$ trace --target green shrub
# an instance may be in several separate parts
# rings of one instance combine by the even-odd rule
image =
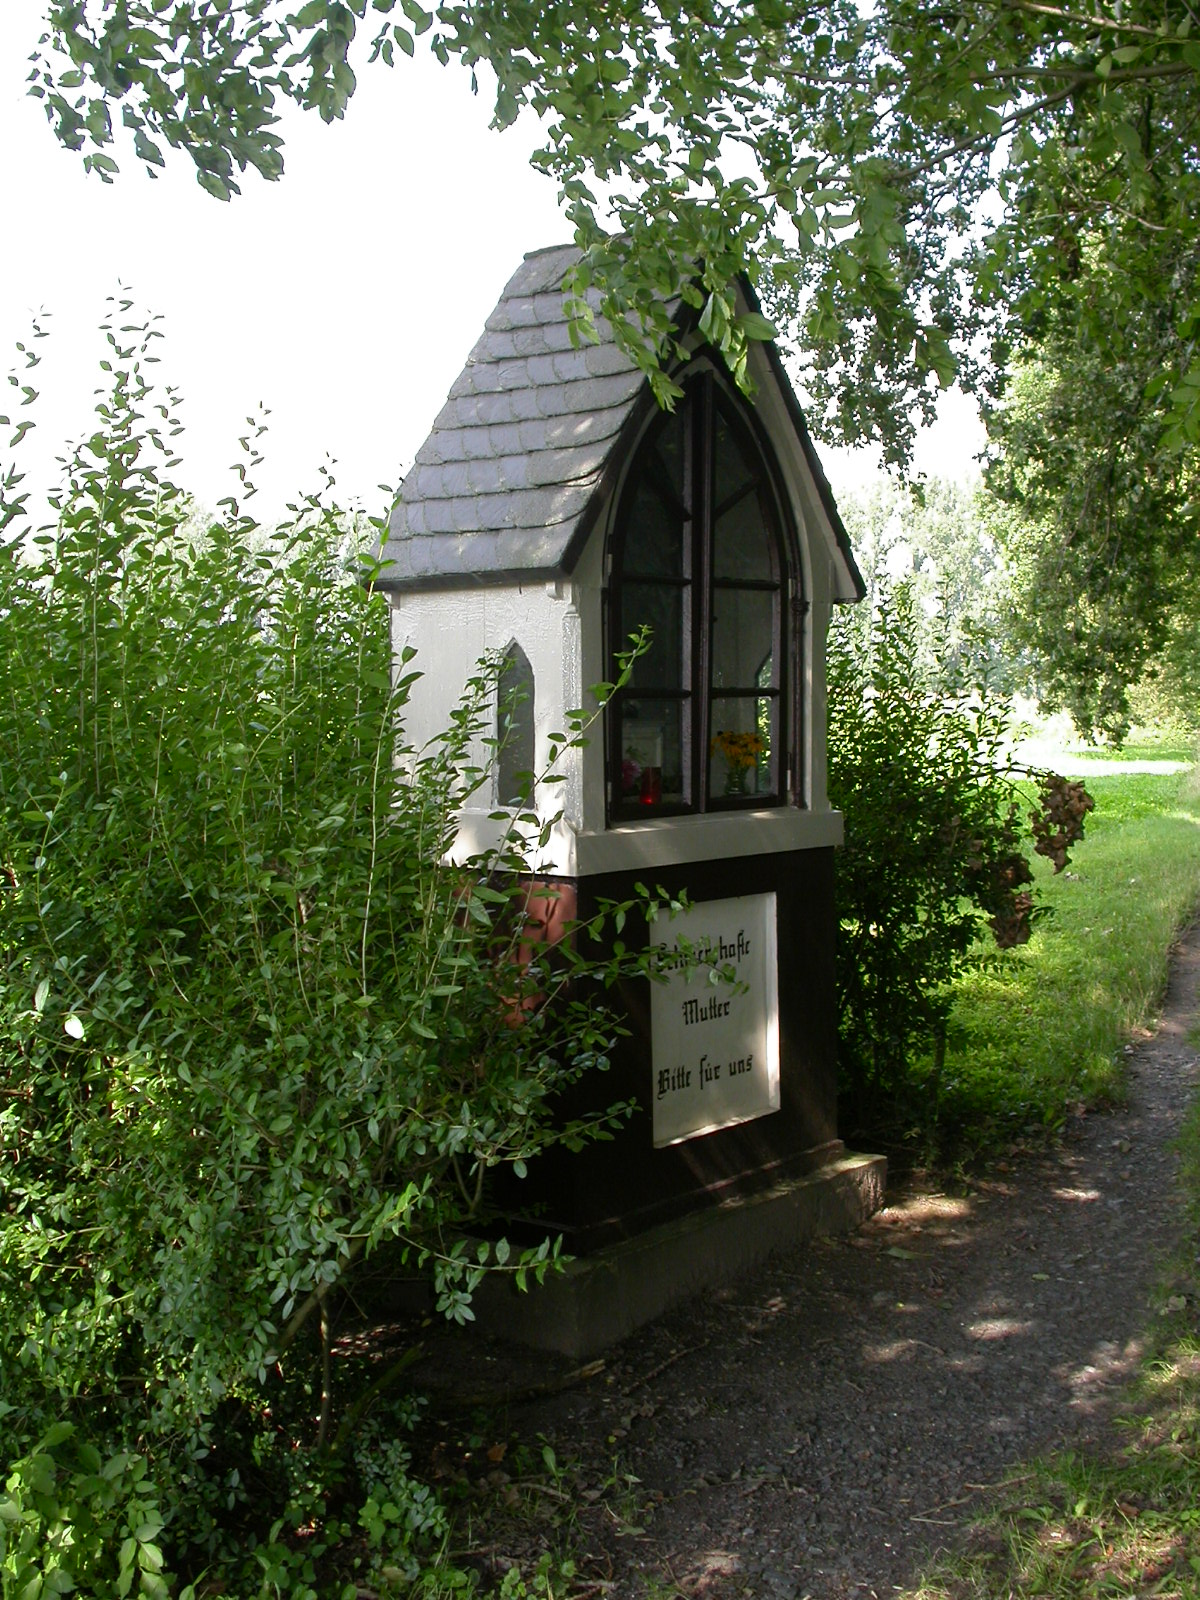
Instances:
[[[95,1596],[100,1600],[138,1595],[150,1600],[165,1600],[168,1591],[159,1539],[164,1525],[155,1488],[142,1457],[121,1452],[105,1460],[95,1446],[79,1441],[71,1422],[59,1422],[22,1458],[10,1464],[0,1497],[0,1597],[4,1600],[31,1600],[70,1593]]]
[[[978,957],[978,940],[987,930],[1002,949],[1026,942],[1040,909],[1035,903],[1021,809],[1030,807],[1034,849],[1062,868],[1091,803],[1082,787],[1044,773],[1022,792],[1005,754],[1007,705],[993,696],[962,647],[941,649],[944,619],[923,620],[906,586],[883,587],[871,613],[838,621],[831,631],[829,655],[829,795],[845,819],[845,841],[835,864],[838,918],[837,995],[841,1079],[849,1116],[861,1128],[932,1117],[951,1001],[951,981]]]
[[[230,1561],[241,1548],[285,1572],[286,1529],[321,1513],[341,1402],[330,1354],[345,1285],[357,1266],[385,1240],[432,1274],[442,1311],[462,1319],[484,1269],[541,1273],[556,1249],[550,1240],[522,1253],[465,1236],[466,1225],[487,1222],[487,1173],[502,1163],[517,1171],[547,1143],[600,1137],[624,1108],[564,1128],[550,1117],[551,1096],[583,1072],[603,1068],[614,1027],[587,959],[586,932],[529,961],[519,839],[460,868],[446,863],[457,812],[489,779],[472,754],[491,718],[496,668],[477,671],[447,731],[423,751],[405,745],[401,716],[415,673],[407,657],[394,682],[386,602],[342,562],[344,522],[315,499],[272,541],[236,512],[197,530],[187,500],[170,482],[175,422],[145,381],[146,342],[109,328],[113,385],[96,433],[74,453],[53,530],[24,543],[11,474],[0,514],[10,542],[0,550],[0,1342],[8,1457],[28,1460],[47,1428],[61,1423],[79,1451],[138,1455],[158,1486],[174,1564]],[[66,1516],[79,1526],[91,1491],[77,1480]],[[558,743],[583,735],[577,717]]]

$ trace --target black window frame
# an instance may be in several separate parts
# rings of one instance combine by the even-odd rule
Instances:
[[[682,588],[679,688],[623,688],[616,693],[606,712],[606,790],[608,823],[802,804],[802,623],[807,610],[796,529],[774,453],[748,403],[707,362],[682,380],[683,396],[672,414],[654,416],[639,432],[618,497],[608,543],[604,597],[606,652],[610,676],[615,679],[635,618],[624,600],[630,585]],[[769,659],[778,664],[771,686],[745,685],[720,693],[712,681],[714,593],[759,589],[775,596]],[[663,800],[625,793],[622,778],[626,709],[640,700],[679,701],[682,798]],[[742,698],[770,701],[774,717],[769,744],[769,790],[743,794],[713,791],[712,716],[715,701]],[[774,572],[770,581],[714,578],[714,538],[718,517],[749,492],[757,493]],[[665,503],[673,499],[682,526],[679,576],[639,570],[631,545],[634,500],[649,481]],[[750,481],[721,504],[715,504],[717,416],[723,419],[752,468]],[[682,462],[678,495],[663,473],[649,474],[660,443],[672,427],[681,428]]]

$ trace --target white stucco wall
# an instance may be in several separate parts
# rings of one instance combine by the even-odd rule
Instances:
[[[514,639],[524,651],[534,675],[534,766],[540,777],[561,776],[565,782],[540,782],[532,798],[539,815],[548,819],[562,813],[549,853],[538,863],[550,871],[573,871],[573,838],[583,825],[583,752],[566,750],[553,767],[551,733],[567,732],[566,711],[585,706],[581,675],[580,620],[573,583],[516,583],[467,589],[399,594],[391,596],[393,661],[398,663],[406,646],[417,652],[406,670],[421,673],[411,691],[405,719],[408,742],[419,749],[446,727],[482,657],[502,654]],[[493,788],[465,815],[461,849],[465,855],[499,838],[505,825],[488,820],[500,808]],[[483,738],[497,734],[494,708],[470,758],[483,766],[490,755]],[[594,743],[601,739],[598,723],[592,735]],[[600,784],[603,789],[603,756],[600,752]]]

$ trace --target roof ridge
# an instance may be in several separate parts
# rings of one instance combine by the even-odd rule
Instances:
[[[524,253],[523,259],[527,261],[543,255],[560,252],[567,249],[576,249],[580,254],[584,253],[574,241],[568,241],[560,244],[541,247]]]

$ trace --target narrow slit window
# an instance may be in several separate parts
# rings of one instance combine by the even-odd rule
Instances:
[[[535,687],[533,669],[519,643],[512,641],[505,652],[497,682],[497,755],[496,764],[498,805],[514,806],[528,803],[532,789],[535,751]]]

